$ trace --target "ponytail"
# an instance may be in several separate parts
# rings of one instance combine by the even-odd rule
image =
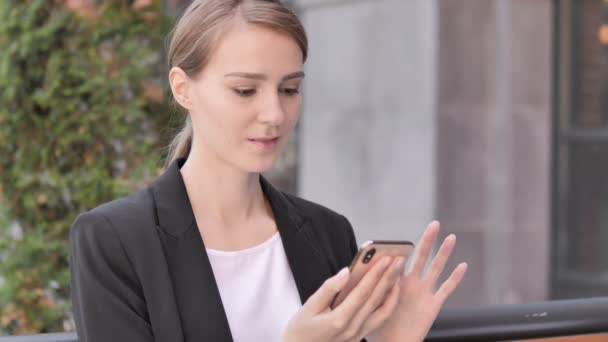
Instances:
[[[165,165],[165,170],[176,160],[180,158],[184,158],[188,157],[192,145],[193,137],[193,129],[191,120],[190,115],[187,115],[184,125],[178,134],[174,137],[172,141],[168,147],[168,153]]]

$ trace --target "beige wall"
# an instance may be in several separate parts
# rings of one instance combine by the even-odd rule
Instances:
[[[550,0],[465,0],[439,2],[440,16],[438,75],[438,133],[437,212],[446,230],[457,232],[459,243],[454,260],[468,260],[470,271],[462,287],[449,302],[450,306],[459,306],[525,302],[546,299],[548,292],[550,233],[549,229],[550,189],[551,68],[551,32],[552,8]]]
[[[424,227],[433,217],[435,209],[435,133],[437,18],[437,2],[428,0],[337,0],[331,1],[301,0],[295,2],[309,35],[310,45],[310,56],[305,68],[307,74],[303,92],[303,110],[300,122],[298,180],[299,195],[325,205],[347,216],[352,223],[359,242],[371,239],[417,239]]]

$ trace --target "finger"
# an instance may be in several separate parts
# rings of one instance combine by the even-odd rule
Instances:
[[[413,265],[411,273],[415,275],[421,275],[423,271],[425,266],[432,247],[437,237],[439,229],[439,221],[432,221],[427,227],[420,240],[415,252]]]
[[[451,234],[444,240],[437,254],[431,263],[425,278],[433,284],[435,283],[443,271],[448,260],[451,255],[455,245],[456,239],[455,235]]]
[[[350,331],[359,332],[364,324],[368,319],[370,315],[380,307],[388,294],[398,281],[403,269],[405,261],[404,258],[399,257],[394,260],[390,266],[384,273],[382,277],[373,290],[372,294],[368,298],[362,307],[360,308],[351,321],[349,329]]]
[[[461,263],[455,268],[450,276],[441,286],[438,290],[435,296],[439,300],[442,305],[445,301],[457,287],[461,282],[465,274],[468,267],[467,263]]]
[[[346,267],[332,277],[326,280],[318,290],[312,295],[309,298],[306,302],[303,307],[308,310],[314,313],[318,313],[322,312],[328,308],[331,302],[337,293],[344,288],[348,281],[350,275],[348,267]]]
[[[392,287],[383,304],[375,311],[371,315],[362,328],[359,336],[368,336],[372,332],[377,329],[389,319],[397,306],[399,299],[400,287],[398,283]]]
[[[339,317],[347,317],[349,321],[361,307],[369,297],[388,266],[390,265],[392,258],[388,257],[384,257],[379,259],[363,277],[359,283],[355,287],[347,296],[343,302],[329,314]]]

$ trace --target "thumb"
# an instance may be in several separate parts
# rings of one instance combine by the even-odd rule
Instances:
[[[341,290],[342,290],[347,283],[349,278],[349,271],[348,267],[346,267],[332,277],[326,280],[318,290],[312,295],[309,298],[304,305],[305,309],[313,311],[315,313],[319,313],[324,311],[328,308],[336,294]]]

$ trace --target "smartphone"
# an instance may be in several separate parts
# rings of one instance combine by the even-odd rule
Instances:
[[[399,257],[405,257],[406,263],[414,250],[414,244],[409,241],[388,241],[374,240],[372,241],[367,241],[361,245],[350,266],[350,276],[348,282],[342,290],[334,298],[330,306],[332,309],[338,306],[356,286],[366,273],[371,269],[374,264],[384,256]]]

